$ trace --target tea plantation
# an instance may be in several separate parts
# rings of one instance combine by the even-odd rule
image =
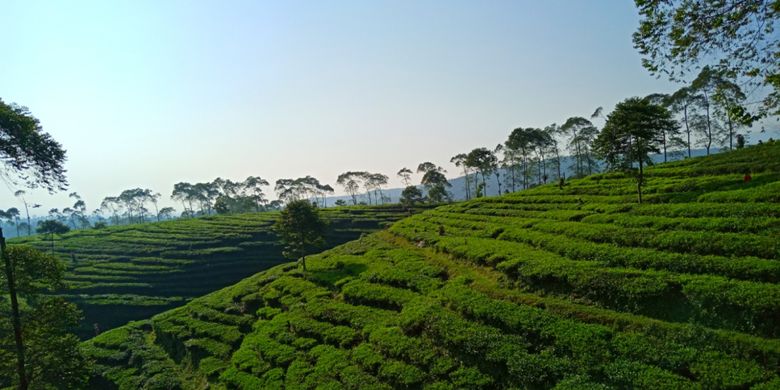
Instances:
[[[399,221],[390,228],[311,257],[306,274],[293,263],[280,265],[157,316],[107,332],[85,343],[85,350],[98,363],[92,384],[97,388],[233,388],[244,389],[287,388],[349,389],[417,388],[696,389],[780,389],[780,144],[775,143],[717,155],[661,165],[649,170],[644,204],[636,204],[635,181],[623,174],[602,174],[572,181],[565,186],[545,185],[520,193],[443,206]],[[744,171],[751,170],[753,181],[743,182]]]
[[[91,230],[80,230],[54,237],[53,249],[67,263],[68,271],[66,281],[70,288],[63,293],[84,311],[85,318],[79,331],[81,337],[93,337],[96,331],[106,330],[126,323],[131,320],[143,319],[184,303],[191,299],[235,283],[248,276],[283,262],[282,249],[271,227],[278,213],[270,212],[208,217],[153,223],[120,226]],[[409,214],[398,208],[378,206],[324,209],[322,214],[329,223],[325,242],[330,247],[358,238],[362,234],[375,231]],[[29,244],[46,251],[53,250],[48,235],[38,235],[27,238],[15,239],[10,242]]]

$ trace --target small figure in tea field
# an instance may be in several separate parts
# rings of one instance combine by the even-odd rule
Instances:
[[[746,172],[743,179],[744,183],[749,183],[752,179],[752,175],[751,177],[750,171],[746,171]]]

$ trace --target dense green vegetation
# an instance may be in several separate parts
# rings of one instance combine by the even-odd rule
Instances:
[[[645,170],[643,204],[636,204],[636,179],[623,173],[598,174],[566,183],[544,185],[519,193],[443,206],[402,220],[390,228],[308,258],[306,272],[294,263],[280,265],[163,314],[104,333],[85,343],[85,351],[97,362],[92,385],[109,388],[245,388],[561,388],[780,388],[780,284],[780,142],[722,154],[661,165]],[[743,173],[750,169],[753,181],[743,182]]]
[[[50,234],[13,239],[10,244],[28,244],[46,251],[53,250],[67,265],[65,280],[70,288],[62,292],[68,300],[76,303],[84,312],[85,318],[79,330],[80,337],[91,337],[97,332],[124,324],[128,321],[142,319],[184,303],[190,299],[232,284],[259,271],[283,262],[282,249],[271,227],[279,212],[267,212],[208,217],[73,231],[62,235]],[[325,236],[327,248],[358,238],[362,234],[376,230],[408,214],[398,207],[375,207],[324,209],[321,214],[330,223]]]

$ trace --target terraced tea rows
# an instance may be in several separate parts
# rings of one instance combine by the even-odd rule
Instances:
[[[70,288],[63,293],[82,308],[86,317],[79,332],[82,337],[93,337],[96,330],[106,330],[134,320],[146,318],[181,304],[193,298],[232,284],[259,271],[285,261],[271,227],[278,213],[254,213],[111,227],[97,230],[79,230],[55,238],[53,249],[67,264],[68,270],[66,280]],[[323,210],[323,215],[330,223],[326,236],[327,246],[331,247],[357,238],[362,234],[375,231],[408,214],[396,207],[356,207]],[[48,236],[34,236],[29,238],[14,239],[11,243],[26,243],[47,251],[53,248]]]
[[[123,388],[265,388],[555,388],[559,389],[628,388],[780,388],[780,255],[780,143],[650,168],[644,205],[634,204],[635,181],[620,174],[598,175],[569,183],[563,189],[550,185],[515,194],[443,206],[400,221],[390,228],[310,258],[306,274],[293,264],[281,265],[171,311],[100,335],[84,345],[98,365],[93,385]],[[744,184],[741,173],[750,168],[754,179]]]

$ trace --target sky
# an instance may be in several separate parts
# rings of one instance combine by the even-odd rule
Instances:
[[[640,20],[632,2],[623,0],[477,1],[186,1],[5,1],[0,12],[0,27],[5,38],[0,56],[0,99],[29,107],[42,125],[67,151],[68,191],[52,195],[40,190],[31,192],[28,200],[42,204],[41,210],[71,206],[67,192],[78,191],[93,211],[103,198],[134,187],[150,188],[163,194],[163,205],[173,204],[169,199],[174,182],[209,181],[217,177],[241,180],[250,175],[273,180],[311,175],[334,186],[337,175],[350,169],[380,172],[391,176],[391,186],[401,186],[394,173],[427,160],[446,167],[449,177],[458,175],[450,156],[479,147],[495,147],[516,127],[541,127],[574,116],[588,116],[600,105],[607,111],[624,98],[674,90],[677,86],[647,74],[630,39]],[[14,186],[0,184],[0,207],[20,206],[13,196]]]

